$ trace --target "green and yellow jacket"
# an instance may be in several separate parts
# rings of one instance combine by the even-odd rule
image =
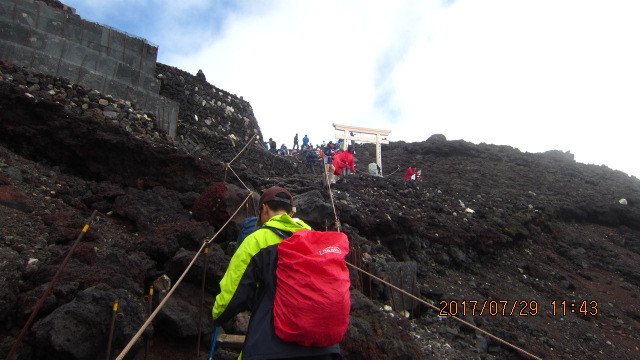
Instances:
[[[281,236],[266,228],[260,228],[245,238],[231,259],[229,266],[220,283],[221,292],[217,296],[212,312],[215,326],[220,326],[251,305],[252,314],[241,357],[245,360],[264,359],[282,359],[340,353],[339,346],[335,345],[327,347],[308,347],[282,341],[275,333],[273,322],[273,304],[275,296],[277,256],[277,245],[283,240]],[[263,225],[291,233],[304,229],[312,230],[309,226],[300,220],[295,220],[286,214],[282,214],[273,217]]]

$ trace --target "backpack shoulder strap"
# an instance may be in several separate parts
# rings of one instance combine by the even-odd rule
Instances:
[[[291,237],[292,233],[287,231],[286,231],[270,226],[263,225],[261,228],[269,229],[284,239]]]

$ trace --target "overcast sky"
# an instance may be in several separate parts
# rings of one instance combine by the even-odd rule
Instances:
[[[158,61],[195,74],[201,68],[211,84],[249,100],[264,136],[291,147],[294,134],[309,135],[312,143],[335,139],[332,123],[391,130],[390,141],[423,141],[433,134],[444,134],[448,139],[511,146],[530,153],[551,150],[571,151],[579,162],[603,165],[640,177],[638,130],[640,107],[640,0],[629,0],[307,0],[61,0],[85,19],[105,24],[143,38],[160,47]]]

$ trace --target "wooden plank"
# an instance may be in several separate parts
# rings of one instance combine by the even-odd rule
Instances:
[[[243,335],[220,334],[219,333],[217,340],[218,345],[222,347],[241,349],[243,346],[245,340],[245,336]]]

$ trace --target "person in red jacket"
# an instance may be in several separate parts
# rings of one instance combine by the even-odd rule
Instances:
[[[346,176],[351,174],[355,172],[354,156],[353,153],[354,149],[352,145],[349,145],[346,151],[339,152],[335,155],[333,160],[334,172],[335,175],[341,175]]]
[[[415,165],[411,165],[406,171],[405,176],[405,180],[415,180],[416,178],[417,173]]]

